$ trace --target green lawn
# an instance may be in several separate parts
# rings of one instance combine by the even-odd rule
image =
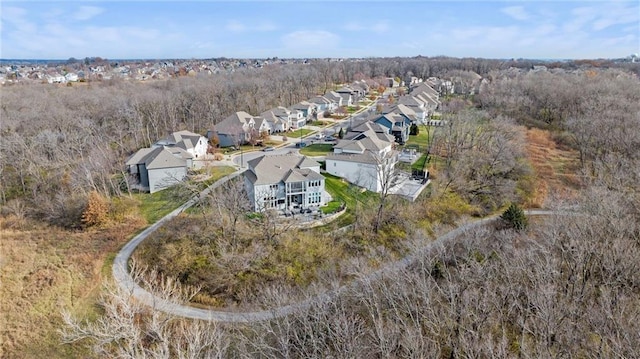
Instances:
[[[340,201],[333,200],[326,204],[328,205],[321,207],[321,211],[325,214],[331,214],[336,212],[339,211],[342,206],[343,203]]]
[[[339,226],[344,226],[353,223],[354,220],[353,215],[357,202],[364,203],[368,203],[378,198],[378,194],[368,191],[363,191],[358,187],[349,184],[349,183],[338,177],[325,173],[325,188],[333,198],[333,200],[341,203],[345,203],[347,207],[346,213],[338,219]]]
[[[435,128],[429,128],[427,131],[427,126],[423,125],[418,125],[419,130],[419,134],[415,136],[414,135],[410,135],[406,143],[407,144],[414,144],[420,146],[420,151],[423,151],[426,146],[427,146],[429,137],[428,133],[430,132],[431,137],[433,137]]]
[[[333,151],[333,145],[331,144],[313,144],[308,146],[301,149],[300,153],[307,156],[322,156]]]
[[[427,158],[426,154],[423,154],[417,161],[413,163],[411,167],[413,171],[414,170],[423,170],[425,162],[426,162]]]
[[[304,129],[293,130],[295,131],[285,133],[286,136],[290,138],[300,138],[302,135],[303,137],[315,131],[311,130],[302,128]]]
[[[319,120],[317,121],[313,121],[308,123],[309,125],[314,126],[322,127],[326,126],[330,124],[330,122],[325,121],[321,121]]]
[[[137,193],[132,195],[140,202],[139,208],[140,212],[150,225],[154,223],[181,205],[189,199],[190,193],[180,190],[180,185],[177,185],[152,194],[146,193]],[[205,181],[198,183],[198,187],[202,189],[223,177],[234,172],[236,168],[225,166],[222,166],[213,168],[211,177]]]

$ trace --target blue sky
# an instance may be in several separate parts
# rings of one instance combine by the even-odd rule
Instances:
[[[97,56],[110,59],[146,58],[151,59],[232,57],[236,58],[295,57],[335,57],[436,56],[503,58],[539,58],[560,59],[624,57],[640,51],[640,5],[639,1],[443,1],[185,1],[2,1],[0,5],[1,58],[38,59],[65,59]]]

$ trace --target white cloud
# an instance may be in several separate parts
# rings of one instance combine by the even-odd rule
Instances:
[[[235,32],[243,32],[247,30],[246,26],[240,22],[235,20],[232,20],[228,21],[225,27],[228,31]]]
[[[81,6],[77,11],[72,14],[73,19],[80,21],[84,21],[89,20],[98,15],[104,12],[104,9],[99,7],[91,6]]]
[[[338,46],[340,42],[340,37],[333,33],[322,30],[302,30],[289,33],[285,35],[281,38],[282,43],[287,53],[286,56],[302,57],[319,57],[334,56],[331,50],[335,50]]]
[[[3,24],[3,32],[6,31],[5,27],[5,23],[10,24],[14,27],[16,31],[20,32],[29,33],[33,33],[37,31],[37,25],[26,18],[27,12],[25,9],[17,7],[3,7],[0,13],[0,18]]]
[[[263,32],[273,31],[277,29],[277,27],[275,24],[267,22],[263,22],[265,23],[261,23],[254,27],[254,30],[258,31]]]
[[[508,7],[502,8],[499,10],[504,13],[517,20],[524,21],[522,20],[527,20],[531,17],[530,16],[525,10],[523,6],[512,6]]]
[[[344,30],[357,32],[362,31],[372,31],[376,33],[383,33],[388,31],[390,27],[388,20],[383,20],[372,24],[363,24],[359,22],[352,21],[343,26]]]
[[[276,30],[277,26],[272,23],[268,22],[262,22],[252,26],[249,26],[242,22],[237,20],[229,20],[226,25],[225,29],[232,32],[267,32]]]

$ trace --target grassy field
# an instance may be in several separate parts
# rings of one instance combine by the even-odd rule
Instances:
[[[327,154],[333,151],[333,145],[331,144],[312,144],[300,150],[300,153],[307,156],[322,156]]]
[[[119,223],[113,223],[102,228],[83,231],[69,231],[28,220],[11,218],[0,218],[0,358],[91,358],[96,357],[80,344],[62,344],[58,330],[62,327],[61,311],[66,310],[76,316],[91,319],[99,314],[100,308],[95,304],[110,271],[104,271],[104,263],[135,233],[146,225],[145,220],[136,215],[127,217]]]
[[[525,205],[536,208],[544,206],[546,200],[550,193],[563,198],[574,198],[577,194],[580,184],[578,177],[574,174],[579,166],[579,159],[576,151],[560,148],[556,142],[554,141],[550,132],[545,130],[533,128],[526,130],[526,138],[527,140],[526,151],[528,158],[535,172],[535,186],[533,198]]]

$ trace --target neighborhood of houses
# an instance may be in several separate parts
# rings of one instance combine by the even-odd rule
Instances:
[[[133,187],[143,191],[156,192],[186,179],[189,172],[200,161],[207,157],[210,143],[215,143],[220,147],[239,147],[264,136],[281,135],[304,128],[308,123],[331,115],[338,109],[345,106],[354,106],[369,95],[369,87],[366,81],[356,81],[350,84],[288,107],[278,106],[255,116],[243,111],[236,112],[218,123],[204,135],[183,131],[175,132],[153,144],[150,148],[140,149],[128,158],[126,165]],[[326,172],[370,191],[379,192],[383,190],[386,173],[393,171],[399,158],[396,146],[407,142],[412,124],[439,126],[440,120],[431,120],[431,116],[438,107],[440,94],[452,91],[450,83],[433,78],[424,81],[413,77],[407,87],[409,92],[377,106],[378,111],[370,111],[368,117],[360,117],[349,125],[341,138],[333,138],[333,151],[324,157],[324,167]],[[321,164],[314,159],[301,155],[294,150],[287,153],[265,154],[247,161],[247,168],[244,172],[244,184],[252,208],[256,211],[275,209],[286,211],[299,210],[316,210],[330,201],[331,197],[325,190],[325,179],[321,172]],[[388,85],[393,86],[394,79],[390,79]]]

